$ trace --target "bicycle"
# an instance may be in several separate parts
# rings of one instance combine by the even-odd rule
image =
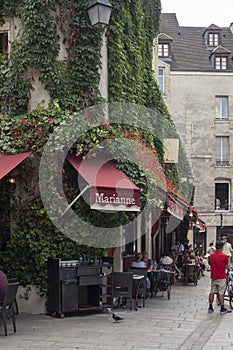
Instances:
[[[224,294],[224,300],[225,300],[229,301],[229,305],[232,310],[233,310],[233,267],[231,264],[230,266],[227,270],[226,279],[226,286]]]

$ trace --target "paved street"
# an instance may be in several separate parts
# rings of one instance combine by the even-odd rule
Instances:
[[[125,318],[121,323],[115,323],[107,312],[81,316],[75,316],[62,319],[44,315],[20,314],[17,318],[17,333],[13,334],[11,324],[9,324],[7,338],[3,334],[3,327],[0,328],[0,336],[1,350],[23,349],[23,350],[69,349],[90,350],[94,349],[109,350],[144,350],[148,349],[179,350],[229,350],[233,348],[233,334],[232,330],[233,314],[220,315],[219,307],[215,305],[215,312],[211,315],[207,313],[209,285],[209,272],[204,278],[203,276],[196,287],[192,284],[185,286],[177,282],[172,288],[171,300],[167,300],[166,294],[157,296],[153,299],[147,299],[145,308],[134,311],[122,309],[116,310],[116,314]]]

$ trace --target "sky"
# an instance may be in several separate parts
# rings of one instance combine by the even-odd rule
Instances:
[[[233,20],[233,0],[220,0],[219,2],[216,0],[161,0],[162,13],[175,13],[180,26],[200,26],[207,27],[212,24],[214,24],[220,27],[229,27]]]

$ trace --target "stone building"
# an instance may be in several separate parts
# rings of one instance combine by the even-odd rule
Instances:
[[[193,169],[195,192],[194,206],[198,208],[199,212],[207,227],[207,235],[206,244],[219,238],[225,233],[232,242],[233,234],[233,199],[232,180],[233,172],[232,168],[233,160],[233,88],[233,23],[228,27],[219,27],[215,24],[210,24],[205,27],[188,27],[180,26],[175,13],[163,13],[161,17],[160,30],[158,37],[157,56],[154,65],[160,87],[163,95],[184,145]]]

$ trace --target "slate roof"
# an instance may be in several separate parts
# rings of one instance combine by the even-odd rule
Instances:
[[[172,55],[170,59],[162,58],[165,61],[170,64],[171,71],[182,71],[186,70],[191,71],[205,71],[226,72],[233,71],[233,34],[229,27],[219,27],[214,24],[209,25],[206,27],[195,27],[179,26],[175,13],[162,13],[161,15],[160,28],[159,33],[168,36],[173,39],[171,44],[172,50],[171,48]],[[228,68],[229,69],[220,71],[213,68],[210,60],[210,56],[213,51],[208,48],[205,43],[204,34],[208,29],[214,30],[218,30],[221,36],[220,49],[221,47],[222,52],[229,53]],[[218,52],[219,48],[215,51]],[[216,50],[216,47],[212,48]]]

